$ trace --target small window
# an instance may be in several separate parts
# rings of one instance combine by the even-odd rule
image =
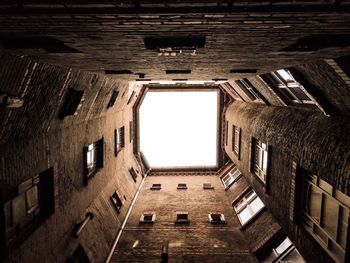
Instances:
[[[210,184],[212,183],[204,183],[203,185],[203,189],[210,190],[215,188]]]
[[[98,141],[94,143],[90,144],[86,147],[84,148],[85,156],[84,171],[85,169],[85,184],[87,184],[87,181],[92,178],[95,173],[100,169],[103,168],[103,138]]]
[[[107,109],[114,106],[116,100],[118,96],[118,91],[114,90],[113,90],[109,101],[107,107]]]
[[[230,188],[230,186],[240,178],[242,174],[235,165],[228,173],[223,175],[221,178],[222,182],[223,182],[225,189],[226,190]]]
[[[187,185],[182,183],[180,183],[179,185],[178,183],[177,189],[182,190],[186,190],[187,189]]]
[[[151,224],[155,222],[156,216],[157,215],[153,212],[144,212],[141,216],[140,221],[138,222],[143,223],[151,223]]]
[[[118,213],[119,213],[121,208],[123,204],[121,199],[120,198],[119,194],[117,192],[116,190],[110,198],[114,206]]]
[[[133,122],[130,121],[129,124],[129,138],[130,144],[132,142],[133,138]]]
[[[246,194],[234,205],[234,209],[236,212],[240,222],[243,226],[245,225],[255,217],[264,207],[264,205],[260,198],[257,195],[254,190],[251,190]]]
[[[161,190],[161,184],[153,184],[151,188],[149,189],[154,190]]]
[[[62,120],[67,116],[72,115],[76,115],[77,110],[82,100],[84,94],[84,90],[77,90],[70,88],[69,88],[65,96],[64,97],[63,103],[60,109],[59,113],[58,118]]]
[[[232,149],[234,153],[238,156],[238,160],[240,157],[240,151],[241,133],[241,129],[234,125],[233,126],[232,135],[233,133],[232,140]]]
[[[83,247],[79,244],[75,251],[74,252],[72,256],[67,259],[67,263],[78,263],[76,262],[83,263],[89,263],[91,262]]]
[[[138,176],[136,172],[133,167],[129,169],[129,172],[135,182],[137,181],[137,176]]]
[[[252,163],[254,175],[255,174],[264,184],[266,184],[267,174],[269,162],[268,160],[269,158],[269,154],[268,145],[265,143],[261,141],[254,138],[252,139],[253,155],[253,165]]]
[[[115,130],[115,154],[117,157],[118,152],[125,146],[125,131],[124,126]]]
[[[212,224],[226,224],[226,223],[225,219],[224,214],[218,213],[210,213],[208,214],[209,220],[209,222]]]
[[[189,224],[189,221],[188,212],[184,212],[180,211],[182,212],[176,212],[176,219],[175,223],[178,224]]]
[[[245,78],[240,80],[235,81],[237,85],[238,85],[251,101],[253,101],[260,100],[265,101],[265,100],[261,94],[258,91],[252,84],[248,79]]]
[[[130,103],[135,95],[135,91],[133,91],[129,97],[127,103],[128,105]]]
[[[225,145],[229,144],[228,143],[228,122],[226,119],[225,124]]]
[[[282,69],[271,73],[270,78],[272,79],[273,85],[277,88],[279,92],[282,97],[281,99],[285,101],[288,104],[293,103],[314,104],[314,102],[311,97],[311,96],[305,89],[302,85],[295,80],[289,70]]]

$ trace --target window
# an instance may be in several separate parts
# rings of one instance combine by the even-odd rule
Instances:
[[[135,94],[135,91],[133,91],[129,97],[127,103],[128,104],[131,102]]]
[[[130,120],[129,125],[129,136],[130,144],[132,142],[133,138],[133,124]]]
[[[225,190],[229,189],[230,186],[240,178],[242,174],[235,165],[228,173],[223,175],[221,178],[222,181],[225,187]]]
[[[177,187],[178,190],[186,190],[187,189],[187,185],[182,183],[179,183]]]
[[[258,255],[259,262],[270,262],[274,263],[287,262],[305,262],[305,261],[299,253],[293,244],[290,239],[283,234],[279,234],[277,238],[273,238],[273,243],[269,253],[264,253],[260,255]]]
[[[268,169],[269,161],[268,162],[269,154],[268,145],[259,140],[252,138],[252,158],[253,156],[252,170],[257,177],[265,184],[266,184],[267,173]]]
[[[115,154],[117,157],[118,152],[125,146],[125,131],[124,126],[115,130]]]
[[[226,119],[225,124],[225,145],[229,144],[228,143],[228,122]]]
[[[141,216],[139,223],[151,223],[151,224],[155,222],[156,216],[157,215],[153,212],[144,212]]]
[[[225,218],[223,214],[219,213],[210,213],[208,214],[209,220],[209,222],[212,224],[226,224]]]
[[[154,190],[161,190],[161,184],[153,184],[151,188],[149,189]]]
[[[245,78],[240,80],[235,81],[236,83],[248,97],[249,99],[253,101],[258,100],[264,100],[264,98],[262,96],[252,84],[248,79]]]
[[[98,141],[94,143],[88,145],[88,146],[84,148],[85,155],[84,171],[85,169],[85,184],[87,185],[88,180],[92,178],[97,172],[99,169],[103,167],[103,138]]]
[[[175,224],[189,224],[188,213],[189,212],[178,211],[180,212],[176,212],[176,219]]]
[[[4,210],[1,216],[5,216],[0,221],[4,223],[4,238],[7,248],[17,246],[39,227],[49,216],[53,214],[55,210],[53,169],[51,168],[25,181],[17,186],[11,193],[15,193],[15,196],[10,197],[10,199],[3,204]]]
[[[281,69],[273,72],[269,75],[273,85],[277,88],[282,98],[287,104],[294,103],[298,103],[315,104],[311,97],[302,85],[295,80],[289,70]]]
[[[64,97],[63,103],[60,109],[58,116],[58,118],[62,120],[67,116],[71,115],[75,115],[77,114],[76,112],[79,107],[80,104],[83,99],[84,91],[82,90],[77,90],[70,88],[69,88],[65,96]]]
[[[240,159],[240,151],[241,133],[241,129],[234,125],[233,124],[233,128],[232,135],[233,133],[232,140],[232,149],[234,153],[238,156],[238,159]]]
[[[305,228],[326,251],[336,262],[345,262],[345,252],[347,245],[347,236],[349,223],[350,209],[350,197],[333,188],[331,185],[314,175],[305,172],[304,176],[303,199],[302,210],[303,212],[302,221]]]
[[[241,222],[242,226],[246,225],[247,223],[253,219],[255,215],[259,213],[264,207],[264,205],[260,198],[257,195],[254,190],[251,190],[246,194],[234,205],[234,209],[236,212],[240,222]]]
[[[132,177],[135,182],[137,181],[137,176],[138,176],[136,172],[133,167],[129,169],[129,173]]]
[[[79,244],[75,251],[74,252],[72,256],[67,259],[67,263],[89,263],[91,262],[83,247]]]
[[[109,101],[107,107],[107,109],[114,106],[116,100],[118,96],[118,91],[114,90],[113,90]]]
[[[204,183],[203,185],[203,189],[210,190],[215,188],[210,184],[212,183]]]
[[[290,252],[293,248],[294,250],[294,246],[288,237],[284,239],[277,247],[273,249],[273,252],[277,258],[278,256],[280,261],[282,259],[288,254],[286,253]]]
[[[121,208],[123,204],[117,191],[115,191],[111,197],[110,196],[111,201],[113,204],[118,213],[119,213]]]

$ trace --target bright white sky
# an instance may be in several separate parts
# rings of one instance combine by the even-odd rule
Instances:
[[[149,92],[146,95],[140,107],[140,149],[145,155],[151,167],[172,167],[195,166],[215,166],[216,162],[217,140],[216,136],[217,130],[217,91],[189,92]]]

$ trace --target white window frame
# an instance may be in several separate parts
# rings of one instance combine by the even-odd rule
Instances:
[[[267,174],[269,163],[269,157],[268,144],[254,138],[253,140],[254,142],[254,154],[253,158],[254,166],[254,174],[265,184],[266,184]]]
[[[116,143],[115,141],[116,145],[116,153],[117,153],[124,147],[125,141],[125,130],[124,126],[122,127],[121,127],[117,129],[116,130]]]
[[[315,102],[311,95],[309,94],[301,84],[296,81],[292,75],[289,70],[284,69],[280,69],[271,73],[277,87],[286,98],[287,99],[294,103],[311,104],[315,104]],[[297,89],[298,91],[303,93],[308,99],[302,99],[297,97],[293,91],[293,89]]]
[[[232,144],[232,148],[233,152],[238,156],[239,159],[240,149],[241,129],[238,127],[234,125],[233,124],[233,129],[232,133],[233,135]]]
[[[142,223],[154,223],[156,219],[156,213],[154,212],[143,212],[140,218],[139,222]],[[150,220],[145,220],[146,215],[147,216],[152,216],[151,222]]]
[[[234,166],[230,171],[222,176],[221,175],[221,180],[225,188],[225,190],[229,189],[233,183],[235,183],[242,175],[242,174],[240,170],[238,170],[237,166]]]
[[[96,165],[97,160],[96,159],[96,147],[95,143],[93,143],[88,145],[86,154],[87,159],[86,160],[87,168],[89,169],[93,169]]]
[[[226,224],[226,222],[224,214],[216,212],[211,212],[208,214],[209,222],[212,224]],[[212,216],[213,214],[216,215],[220,215],[220,220],[222,221],[215,221]]]
[[[258,211],[254,211],[251,207],[250,204],[256,199],[258,199],[263,203],[256,193],[255,191],[251,189],[251,190],[246,193],[234,206],[234,209],[240,222],[242,226],[244,226],[249,223],[252,219],[256,217],[257,214],[264,209],[265,205],[263,204],[263,205]],[[250,215],[250,217],[247,221],[243,222],[240,215],[246,208]]]

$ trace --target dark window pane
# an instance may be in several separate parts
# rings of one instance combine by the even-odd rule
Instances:
[[[18,225],[26,216],[26,207],[25,194],[22,194],[13,199],[12,204],[13,225]]]

